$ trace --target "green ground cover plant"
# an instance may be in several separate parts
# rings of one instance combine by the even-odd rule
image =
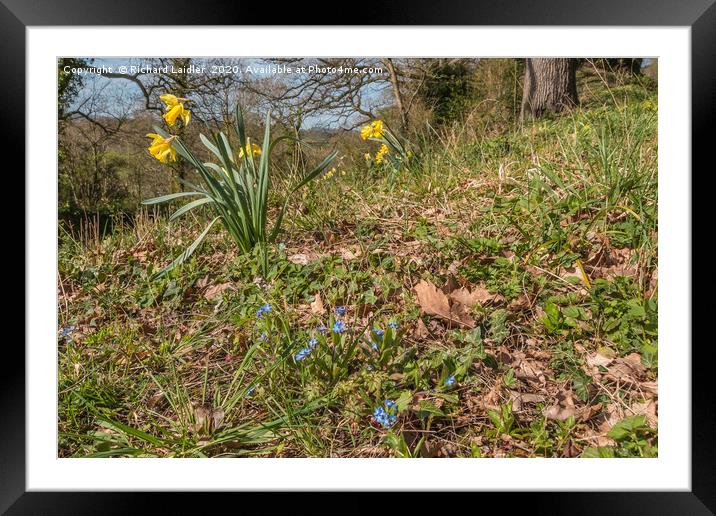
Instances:
[[[235,114],[235,135],[219,133],[203,139],[212,163],[172,139],[177,155],[198,171],[205,184],[150,201],[171,203],[173,216],[148,207],[129,224],[118,223],[110,234],[81,240],[61,228],[59,253],[58,414],[60,457],[651,457],[657,455],[658,284],[657,279],[657,97],[653,86],[631,84],[584,93],[581,106],[564,114],[481,135],[457,137],[444,127],[404,141],[373,120],[363,136],[372,150],[342,159],[332,151],[305,175],[274,176],[269,158],[274,145],[267,120],[259,155],[245,132],[240,109]],[[156,154],[171,162],[171,150],[155,148]],[[157,127],[158,145],[172,136]],[[172,204],[191,194],[199,198],[183,205]],[[185,112],[176,110],[173,119],[187,124]]]

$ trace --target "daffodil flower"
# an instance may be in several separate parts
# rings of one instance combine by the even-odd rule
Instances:
[[[383,121],[379,120],[374,120],[372,123],[363,127],[360,134],[362,139],[366,140],[369,138],[381,138],[383,135],[383,129],[384,125]]]
[[[246,147],[246,154],[250,153],[254,157],[261,155],[262,151],[261,147],[254,143],[247,142]],[[244,149],[240,149],[238,155],[239,153],[239,158],[243,158],[245,154]]]
[[[158,160],[162,163],[166,163],[170,159],[176,162],[176,152],[172,145],[172,142],[177,136],[172,136],[165,138],[160,135],[154,133],[150,133],[145,136],[153,139],[153,140],[148,148],[149,152]]]
[[[375,157],[375,161],[377,164],[381,164],[384,160],[384,156],[388,153],[389,149],[384,143],[380,148]]]
[[[176,122],[177,118],[181,117],[184,125],[187,126],[191,118],[191,112],[184,107],[184,102],[188,100],[188,99],[178,97],[172,94],[164,94],[159,97],[166,104],[165,113],[163,117],[170,126],[174,126]]]

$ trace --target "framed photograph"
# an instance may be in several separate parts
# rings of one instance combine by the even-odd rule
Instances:
[[[0,510],[15,513],[131,512],[138,502],[126,493],[168,491],[428,491],[531,492],[515,498],[528,509],[560,514],[583,512],[711,514],[714,509],[712,396],[703,344],[691,338],[692,162],[711,148],[716,31],[716,9],[710,0],[665,5],[601,3],[465,3],[436,10],[429,2],[393,3],[382,12],[360,13],[350,22],[283,13],[247,26],[244,9],[224,2],[155,4],[65,1],[61,3],[2,1],[4,124],[8,149],[25,148],[26,346],[3,379],[3,437],[0,441]]]

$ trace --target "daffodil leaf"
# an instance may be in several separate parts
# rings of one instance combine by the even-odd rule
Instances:
[[[220,153],[218,148],[213,144],[211,142],[207,137],[202,134],[200,134],[200,139],[207,149],[209,149],[217,158],[222,159],[221,153]]]
[[[184,252],[177,257],[169,266],[154,274],[151,278],[152,281],[162,277],[189,258],[204,239],[213,225],[221,217],[216,217],[210,222],[204,230],[190,246],[186,248]]]
[[[190,191],[188,192],[180,192],[166,195],[149,199],[142,201],[142,204],[147,205],[157,204],[169,201],[178,198],[188,196],[201,195],[205,195],[205,193],[196,191]]]
[[[171,215],[169,220],[172,221],[191,210],[197,207],[208,203],[213,202],[213,199],[206,197],[186,204],[180,208]]]

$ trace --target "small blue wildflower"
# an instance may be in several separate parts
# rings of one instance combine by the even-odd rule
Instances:
[[[75,330],[75,326],[74,325],[70,325],[70,326],[62,328],[61,327],[60,334],[60,338],[64,338],[65,337]]]
[[[308,356],[309,356],[312,350],[307,347],[302,349],[295,355],[295,361],[301,361],[304,359]]]
[[[342,306],[338,307],[336,307],[335,310],[336,315],[341,316],[345,315],[346,311],[346,308]]]
[[[444,384],[449,387],[450,386],[454,385],[456,380],[454,375],[450,375],[445,379]]]
[[[391,400],[385,400],[383,406],[378,406],[373,413],[373,417],[376,422],[385,428],[390,428],[397,420],[397,404]]]
[[[253,386],[251,387],[249,387],[246,391],[246,396],[250,396],[253,392],[255,389],[255,387]]]
[[[377,351],[379,348],[378,344],[374,342],[371,345],[371,350],[373,351]]]
[[[263,317],[270,312],[272,308],[270,304],[267,303],[260,307],[256,313],[257,318],[261,318]]]
[[[380,339],[382,338],[385,332],[381,329],[373,329],[373,333]]]
[[[367,367],[366,367],[368,371],[372,371],[373,370],[373,366],[371,365],[367,365]]]
[[[259,339],[265,342],[268,342],[269,340],[268,336],[265,332],[260,335]]]
[[[340,321],[335,321],[332,330],[335,333],[340,334],[345,332],[346,330],[346,326],[344,322]]]
[[[392,329],[394,330],[398,330],[399,326],[399,325],[397,322],[393,321],[391,321],[388,326]]]
[[[314,337],[315,338],[311,338],[308,344],[308,349],[313,350],[316,346],[318,344],[318,340]]]
[[[315,329],[321,334],[324,336],[327,330],[326,326],[325,326],[322,324]]]

